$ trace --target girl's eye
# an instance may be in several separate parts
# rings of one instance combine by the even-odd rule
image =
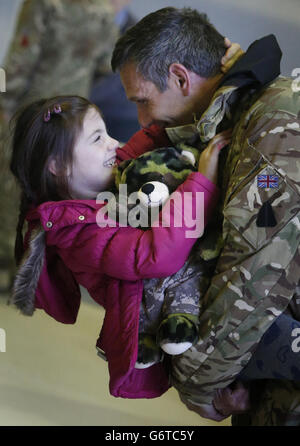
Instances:
[[[101,137],[102,136],[98,135],[95,140],[94,142],[98,142],[101,138]]]

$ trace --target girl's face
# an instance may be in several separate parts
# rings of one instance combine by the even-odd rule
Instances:
[[[99,192],[109,189],[112,184],[113,178],[113,168],[116,158],[116,153],[119,143],[108,135],[106,130],[105,123],[96,109],[90,107],[84,117],[82,130],[77,139],[74,147],[72,173],[69,178],[69,185],[72,197],[76,199],[94,199]]]

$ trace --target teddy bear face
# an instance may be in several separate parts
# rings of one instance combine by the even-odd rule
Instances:
[[[187,177],[191,172],[197,170],[196,161],[198,154],[197,149],[176,147],[166,147],[147,152],[135,159],[124,161],[117,167],[115,181],[117,189],[122,184],[126,184],[128,189],[128,193],[136,192],[140,190],[145,183],[152,182],[160,182],[164,184],[168,187],[170,193],[174,192],[177,188]]]
[[[146,153],[135,159],[123,161],[116,169],[115,174],[115,185],[118,192],[120,185],[126,185],[128,197],[135,196],[132,202],[129,198],[126,211],[132,209],[138,202],[139,209],[143,208],[142,212],[146,212],[151,208],[157,207],[161,208],[170,196],[185,180],[190,173],[197,170],[197,160],[199,157],[199,153],[197,149],[192,148],[181,145],[177,147],[168,147],[156,149]],[[119,213],[122,208],[119,206]],[[123,214],[124,212],[124,207],[122,207]]]
[[[141,186],[137,193],[138,198],[141,204],[146,207],[151,207],[151,208],[159,206],[164,205],[170,195],[170,191],[167,185],[160,181],[150,181]]]

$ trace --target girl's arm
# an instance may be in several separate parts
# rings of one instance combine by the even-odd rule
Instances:
[[[155,149],[155,148],[172,146],[173,145],[169,139],[164,128],[160,127],[156,125],[152,125],[147,129],[142,129],[133,135],[127,143],[122,147],[117,149],[117,161],[118,163],[124,160],[129,159],[134,159],[146,152]]]
[[[196,172],[190,174],[186,180],[177,190],[177,198],[174,202],[170,199],[170,211],[165,214],[166,204],[161,212],[158,220],[166,222],[170,216],[170,224],[165,226],[151,227],[146,231],[128,226],[120,227],[116,223],[114,227],[99,227],[95,224],[76,225],[72,237],[68,236],[68,228],[61,229],[54,237],[59,250],[59,254],[70,269],[75,272],[99,272],[120,279],[133,281],[145,278],[158,277],[166,277],[173,274],[181,268],[186,260],[194,244],[201,233],[197,233],[197,228],[200,220],[199,215],[204,217],[204,225],[206,224],[218,198],[218,188],[200,173]],[[187,208],[186,192],[190,192],[191,199]],[[201,204],[199,191],[204,193],[203,208]],[[195,237],[188,237],[187,233],[195,231]],[[175,214],[177,219],[175,223]]]

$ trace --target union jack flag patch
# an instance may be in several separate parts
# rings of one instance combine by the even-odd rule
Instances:
[[[278,176],[274,175],[258,175],[257,178],[257,186],[261,188],[277,188],[278,186]]]

